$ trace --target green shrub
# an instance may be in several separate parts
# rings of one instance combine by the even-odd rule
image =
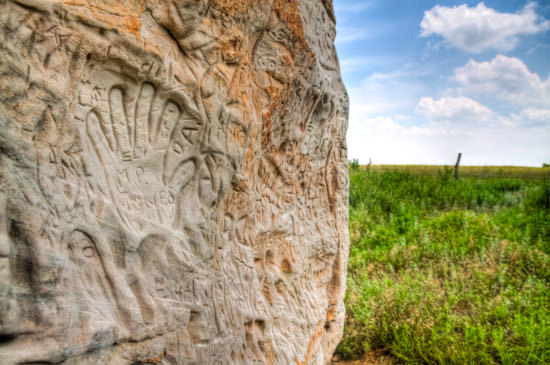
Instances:
[[[432,176],[415,175],[401,171],[369,171],[357,169],[350,171],[350,233],[351,241],[346,300],[347,314],[343,340],[336,352],[344,359],[356,359],[370,351],[382,349],[399,363],[550,363],[550,213],[548,207],[548,183],[542,180],[500,179],[462,179],[455,181],[448,169]]]
[[[353,170],[358,170],[360,165],[359,164],[358,159],[351,159],[349,162],[349,168]]]

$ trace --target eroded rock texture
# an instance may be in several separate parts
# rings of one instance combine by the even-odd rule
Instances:
[[[347,227],[347,164],[345,138],[348,100],[340,77],[334,45],[334,14],[330,1],[209,0],[0,0],[0,364],[42,362],[141,364],[327,363],[342,332],[344,283],[348,244]]]

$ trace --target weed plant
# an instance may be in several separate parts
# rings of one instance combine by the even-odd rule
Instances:
[[[336,352],[343,359],[356,359],[371,351],[381,349],[398,363],[484,364],[503,363],[550,363],[550,212],[547,180],[502,178],[496,179],[465,178],[455,182],[450,169],[439,170],[437,176],[426,176],[400,170],[375,171],[356,168],[350,169],[350,235],[351,241],[346,300],[347,315],[343,340]]]

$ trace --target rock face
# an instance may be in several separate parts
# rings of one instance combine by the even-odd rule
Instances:
[[[341,335],[344,315],[343,300],[348,243],[347,222],[348,180],[345,138],[348,103],[333,43],[335,35],[334,14],[330,0],[317,1],[259,0],[0,0],[0,363],[221,364],[265,364],[327,363]]]

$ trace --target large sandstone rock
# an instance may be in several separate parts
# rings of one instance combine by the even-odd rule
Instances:
[[[333,44],[335,31],[331,1],[217,0],[0,0],[0,364],[43,362],[138,364],[327,363],[341,335],[344,314],[343,301],[348,244],[347,223],[347,160],[346,153],[347,101]]]

